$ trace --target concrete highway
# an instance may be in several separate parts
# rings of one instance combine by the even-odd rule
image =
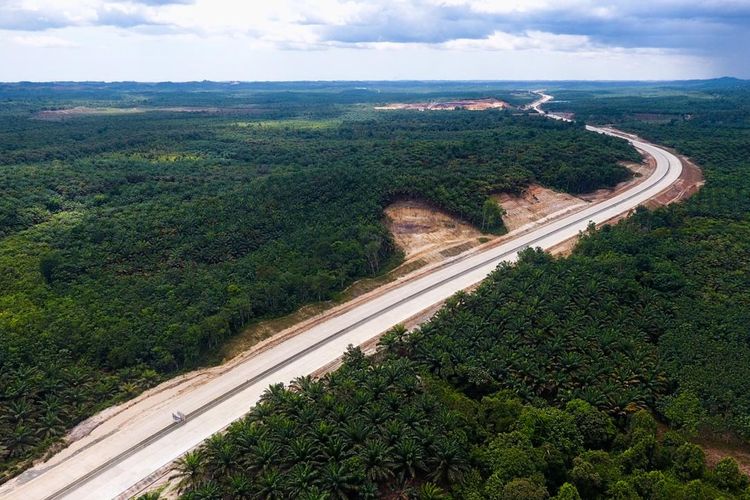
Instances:
[[[627,212],[656,195],[677,180],[682,170],[681,161],[667,150],[609,128],[586,127],[593,132],[622,137],[656,160],[656,169],[648,179],[613,197],[568,216],[554,220],[505,243],[457,259],[427,274],[405,282],[339,315],[326,320],[232,367],[206,383],[174,395],[169,402],[104,433],[82,445],[73,444],[46,463],[40,464],[0,487],[0,497],[26,500],[68,498],[97,500],[116,497],[246,413],[270,384],[281,382],[287,383],[299,376],[310,374],[339,358],[348,345],[362,345],[393,326],[442,301],[458,291],[472,286],[484,279],[501,262],[515,260],[519,251],[529,247],[550,248],[584,231],[590,222],[600,223]],[[172,411],[182,411],[187,417],[183,423],[173,423]],[[542,113],[540,106],[552,97],[542,94],[540,100],[532,107]]]

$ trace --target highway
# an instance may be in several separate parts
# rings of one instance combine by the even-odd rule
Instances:
[[[174,393],[168,402],[157,404],[118,427],[106,426],[94,430],[87,441],[73,444],[45,463],[40,464],[0,487],[0,497],[25,500],[68,498],[97,500],[116,497],[245,414],[270,384],[281,382],[287,383],[299,376],[310,374],[338,359],[348,346],[364,344],[391,327],[440,302],[457,292],[480,282],[503,261],[514,261],[519,251],[529,247],[550,248],[576,235],[591,223],[601,223],[627,212],[656,195],[677,180],[682,170],[681,161],[668,151],[612,129],[587,126],[590,131],[624,138],[656,160],[656,169],[648,179],[613,197],[543,225],[502,244],[458,258],[432,272],[408,280],[339,315],[318,323],[302,333],[287,339],[228,369],[205,383]],[[183,423],[173,423],[172,411],[182,411],[187,417]],[[544,114],[539,107],[552,97],[540,93],[541,99],[531,107]],[[564,119],[558,116],[547,114],[551,118]]]

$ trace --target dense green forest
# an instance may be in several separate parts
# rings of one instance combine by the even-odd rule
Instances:
[[[708,184],[697,195],[683,204],[652,211],[640,210],[626,222],[586,234],[572,256],[557,260],[537,250],[527,250],[516,265],[503,265],[472,294],[458,293],[429,321],[412,333],[398,327],[384,337],[380,353],[370,360],[354,349],[347,354],[344,367],[318,381],[299,379],[290,388],[272,387],[247,417],[179,462],[177,480],[185,498],[274,497],[328,498],[371,497],[461,498],[749,498],[748,479],[730,458],[707,469],[703,450],[692,441],[708,433],[729,434],[746,443],[750,440],[750,224],[748,165],[750,142],[750,113],[747,89],[717,89],[677,96],[670,90],[646,97],[635,92],[608,97],[587,92],[562,93],[557,109],[576,112],[579,119],[612,123],[687,154],[703,167]],[[653,116],[678,110],[667,119]]]
[[[161,89],[136,85],[120,89],[91,84],[0,85],[0,261],[0,469],[7,474],[60,438],[65,430],[101,408],[134,395],[169,375],[209,361],[221,342],[254,320],[284,314],[307,302],[327,299],[356,279],[381,273],[400,259],[382,222],[382,208],[398,197],[419,197],[479,226],[490,193],[519,190],[532,181],[573,193],[615,184],[629,174],[617,161],[639,159],[623,141],[587,133],[580,127],[500,111],[432,113],[374,112],[370,103],[389,97],[417,100],[449,90],[383,94],[354,90],[246,89],[236,94],[224,89]],[[105,114],[44,115],[38,113],[75,106],[107,109]],[[529,94],[496,93],[513,102],[528,102]],[[163,106],[209,106],[184,111]],[[137,105],[137,112],[116,111]],[[503,232],[501,224],[488,229]]]
[[[658,433],[656,420],[645,410],[633,410],[616,425],[614,418],[581,399],[571,399],[559,408],[543,404],[527,405],[511,391],[500,391],[480,397],[470,397],[439,378],[425,374],[418,364],[390,351],[374,360],[353,349],[347,353],[343,367],[319,380],[299,378],[288,389],[272,385],[247,416],[178,461],[174,478],[184,499],[259,498],[267,499],[378,498],[543,500],[551,496],[558,499],[717,498],[747,498],[749,481],[731,458],[720,461],[714,468],[707,468],[703,451],[676,432]]]
[[[686,203],[656,212],[642,212],[626,223],[585,240],[579,252],[582,256],[597,259],[610,255],[622,262],[635,260],[635,266],[651,273],[659,268],[670,273],[676,296],[666,302],[673,310],[671,318],[655,341],[662,365],[680,391],[699,398],[705,422],[715,429],[730,429],[750,440],[750,335],[748,329],[750,309],[750,185],[747,174],[750,164],[750,89],[746,86],[730,90],[714,90],[682,95],[623,95],[604,99],[573,93],[564,95],[569,102],[556,105],[577,112],[577,119],[602,122],[613,122],[661,144],[673,147],[696,161],[704,171],[706,186]]]

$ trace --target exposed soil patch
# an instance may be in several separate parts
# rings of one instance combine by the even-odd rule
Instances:
[[[561,215],[581,208],[588,204],[585,200],[568,194],[555,191],[533,183],[520,196],[502,193],[494,197],[506,212],[503,218],[503,222],[509,231],[514,231],[544,219],[552,214]]]
[[[701,436],[693,440],[696,444],[700,445],[705,452],[707,465],[712,468],[721,460],[727,457],[734,458],[738,463],[740,470],[745,474],[750,475],[750,450],[747,444],[740,442],[735,438],[730,437],[712,436]]]
[[[679,157],[683,164],[683,169],[679,179],[667,189],[645,204],[649,208],[655,208],[681,201],[695,194],[705,183],[702,171],[698,166],[686,157],[671,151]]]
[[[507,102],[492,98],[485,98],[483,99],[471,99],[448,101],[405,103],[393,103],[382,106],[375,107],[376,110],[416,110],[420,111],[431,110],[455,110],[459,109],[472,110],[505,109],[512,107]]]
[[[573,121],[575,118],[575,113],[569,112],[555,112],[554,114],[557,116],[562,117],[562,119],[567,120]]]
[[[609,189],[602,189],[578,196],[560,192],[535,184],[530,185],[521,195],[502,193],[494,197],[506,212],[502,219],[509,233],[499,238],[492,235],[484,235],[474,227],[424,202],[413,200],[400,200],[386,208],[386,223],[396,243],[405,254],[405,263],[401,266],[409,266],[410,270],[431,263],[438,262],[491,240],[499,242],[531,229],[541,223],[577,212],[592,204],[614,196],[645,180],[655,170],[655,161],[649,157],[641,163],[623,163],[635,176]],[[555,255],[565,255],[571,252],[577,241],[573,238],[548,250]],[[607,222],[614,224],[619,218]]]
[[[81,106],[72,108],[38,111],[33,117],[42,120],[57,121],[78,116],[91,116],[114,115],[137,114],[145,112],[145,108],[96,108]]]
[[[477,245],[482,233],[472,226],[455,218],[450,215],[435,208],[424,202],[415,200],[401,200],[393,203],[385,209],[386,224],[392,235],[395,242],[404,253],[406,263],[418,259],[428,262],[433,262],[441,260],[446,256],[453,255]],[[455,247],[461,247],[454,253],[449,250]]]

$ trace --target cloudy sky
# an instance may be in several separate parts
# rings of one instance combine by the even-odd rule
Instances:
[[[97,80],[185,81],[194,80],[522,79],[676,79],[724,76],[750,77],[750,0],[0,0],[0,81]]]

